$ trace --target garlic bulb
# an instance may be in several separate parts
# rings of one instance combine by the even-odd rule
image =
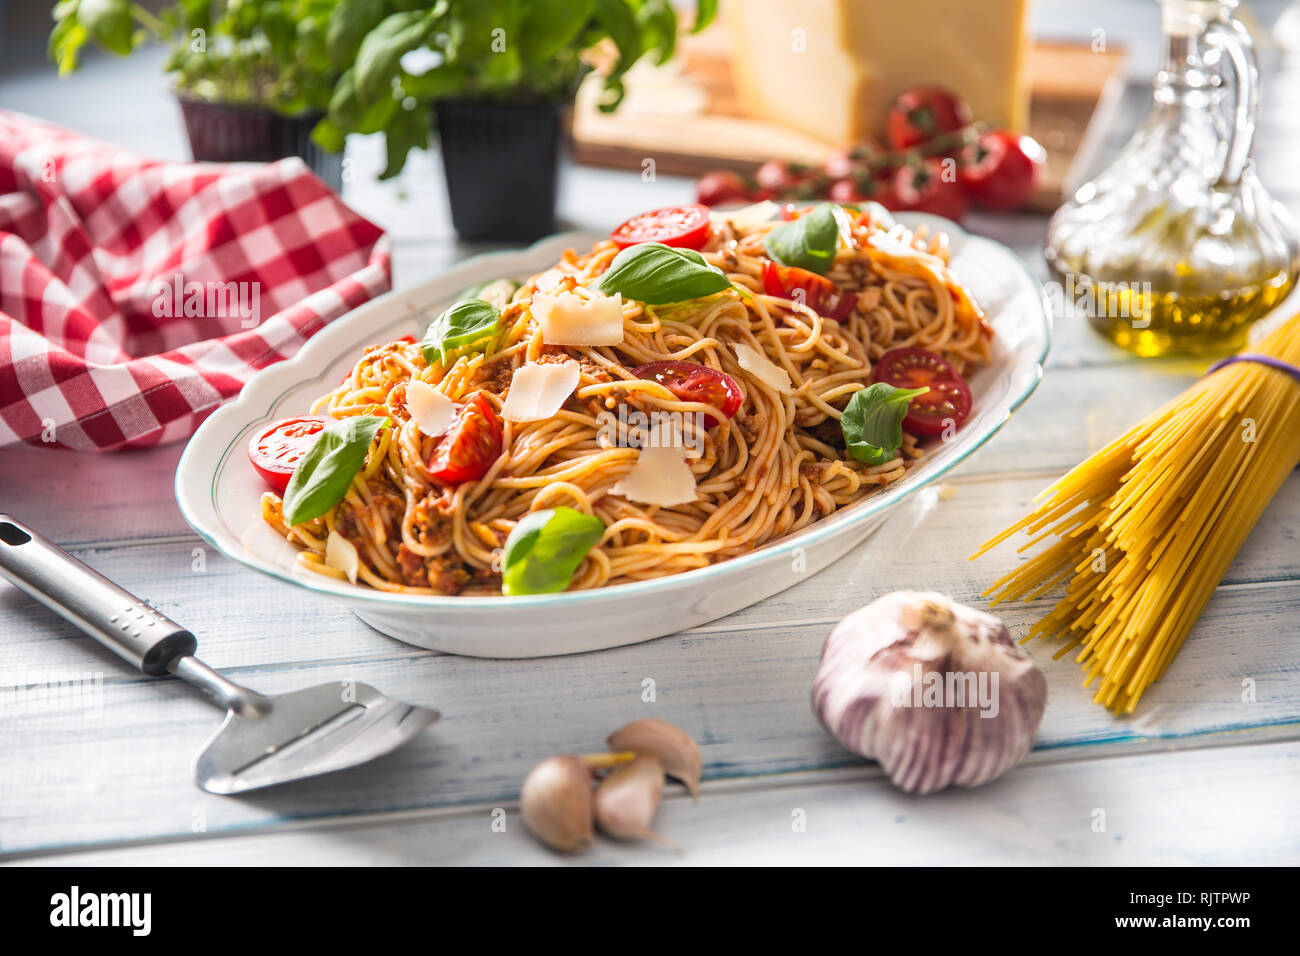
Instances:
[[[893,592],[852,613],[839,623],[827,640],[812,691],[812,707],[825,728],[852,752],[877,760],[895,785],[910,793],[926,794],[950,785],[975,786],[992,780],[1018,763],[1031,747],[1046,704],[1046,679],[998,618],[934,593]]]

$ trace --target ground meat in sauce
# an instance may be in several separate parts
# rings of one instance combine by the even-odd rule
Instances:
[[[424,573],[424,558],[409,549],[406,544],[402,542],[396,557],[399,572],[403,583],[409,586],[426,586],[427,582]]]
[[[580,369],[583,375],[599,383],[605,383],[613,381],[612,375],[603,367],[587,358],[583,358],[579,360]]]
[[[435,555],[426,559],[411,551],[404,542],[399,548],[397,556],[398,569],[404,584],[415,587],[428,587],[442,594],[457,595],[471,578],[469,567],[454,554]]]
[[[427,585],[442,594],[451,595],[458,594],[471,578],[469,567],[454,554],[444,554],[427,559]]]
[[[488,589],[500,591],[502,584],[502,576],[500,572],[494,571],[489,568],[478,568],[473,571],[467,585],[475,589]]]
[[[370,503],[358,509],[353,523],[349,525],[349,530],[343,532],[346,536],[362,522],[370,524],[373,518],[378,517],[389,533],[400,533],[400,520],[404,507],[404,501],[396,496],[388,493],[379,492],[372,494]],[[340,519],[340,530],[344,524]]]
[[[829,446],[842,450],[846,448],[843,430],[839,421],[829,418],[817,425],[804,429],[811,435]]]
[[[601,394],[578,399],[579,404],[586,408],[593,417],[598,417],[603,413],[609,412],[620,403],[636,404],[629,397],[629,391],[623,388],[618,387]],[[613,381],[612,377],[606,375],[602,381]]]
[[[513,375],[513,370],[511,362],[502,360],[482,367],[476,374],[474,382],[477,386],[498,395],[503,394],[510,386]]]
[[[343,537],[350,539],[356,539],[359,535],[359,529],[356,517],[350,510],[340,509],[336,521],[336,528]]]
[[[731,420],[732,426],[741,436],[747,442],[751,444],[755,441],[757,434],[757,419],[752,415],[742,410]]]
[[[413,532],[416,540],[423,544],[436,546],[446,543],[451,538],[450,517],[452,502],[449,496],[431,491],[416,504],[413,513]]]

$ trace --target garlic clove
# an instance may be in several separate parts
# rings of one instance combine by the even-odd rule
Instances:
[[[572,853],[586,849],[594,840],[591,773],[583,759],[573,755],[562,755],[543,760],[530,771],[523,784],[520,801],[523,820],[529,831],[540,841],[558,851]]]
[[[673,847],[651,830],[650,825],[661,801],[664,783],[664,767],[657,757],[643,753],[630,762],[617,767],[604,777],[597,786],[594,799],[594,816],[601,831],[613,837],[626,840],[649,839]]]
[[[698,802],[700,781],[702,770],[702,757],[697,743],[690,735],[673,724],[652,717],[635,721],[616,731],[607,740],[607,745],[614,751],[628,750],[657,757],[662,765],[666,774],[682,782],[694,799]]]
[[[1022,760],[1032,744],[1046,704],[1046,678],[997,617],[956,603],[942,595],[895,592],[845,617],[828,639],[813,687],[813,709],[827,730],[854,753],[877,760],[892,782],[909,793],[926,794],[950,785],[975,786],[996,778]]]

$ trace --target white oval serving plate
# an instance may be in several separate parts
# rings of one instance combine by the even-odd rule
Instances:
[[[896,484],[801,531],[742,556],[706,568],[658,579],[586,591],[519,597],[478,597],[393,595],[315,575],[297,567],[294,549],[261,521],[259,499],[266,487],[247,461],[245,450],[252,433],[273,420],[307,412],[313,400],[342,380],[366,346],[409,334],[421,336],[427,323],[466,287],[502,276],[522,278],[550,267],[567,248],[587,248],[594,237],[579,233],[558,234],[523,250],[492,253],[470,259],[439,277],[369,302],[316,334],[293,358],[256,374],[235,400],[219,409],[202,424],[185,449],[176,474],[175,491],[182,514],[201,536],[230,558],[291,584],[347,604],[365,623],[399,640],[438,651],[477,657],[522,658],[590,651],[646,640],[706,623],[758,602],[824,568],[870,536],[892,506],[946,473],[987,441],[1037,386],[1050,342],[1052,314],[1042,288],[1013,253],[996,242],[965,233],[948,221],[918,214],[897,216],[910,227],[924,223],[953,236],[952,269],[982,305],[997,335],[993,362],[969,378],[974,398],[971,416],[952,441],[932,445],[927,459]]]

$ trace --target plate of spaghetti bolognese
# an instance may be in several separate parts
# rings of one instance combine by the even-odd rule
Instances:
[[[574,232],[466,261],[444,275],[369,303],[316,334],[293,358],[263,370],[195,432],[176,471],[176,495],[185,519],[213,546],[243,564],[344,604],[377,630],[414,645],[473,657],[533,657],[595,650],[662,636],[717,619],[792,586],[862,544],[899,501],[943,475],[987,441],[1036,387],[1049,346],[1052,315],[1041,286],[1009,249],[936,217],[825,203],[798,209],[769,203],[724,213],[686,205],[647,212],[602,237]]]

